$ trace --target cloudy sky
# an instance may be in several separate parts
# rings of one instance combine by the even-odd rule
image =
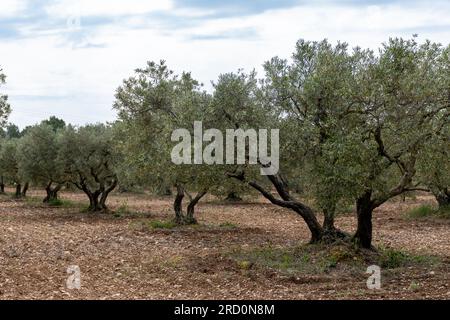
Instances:
[[[241,68],[261,70],[261,64],[273,56],[289,57],[297,39],[318,40],[327,38],[331,41],[343,40],[354,46],[376,48],[390,37],[418,35],[421,40],[428,39],[448,45],[450,37],[450,0],[429,1],[345,0],[341,1],[263,0],[13,0],[0,0],[0,66],[7,75],[8,85],[0,89],[9,95],[13,110],[10,121],[23,127],[54,115],[76,124],[114,120],[115,114],[111,107],[115,90],[124,78],[132,74],[133,70],[144,65],[149,60],[165,60],[176,72],[189,71],[210,89],[210,82],[220,74]]]

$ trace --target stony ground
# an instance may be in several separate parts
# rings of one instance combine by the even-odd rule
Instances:
[[[242,266],[230,257],[231,252],[250,252],[254,249],[295,247],[308,241],[308,233],[304,224],[295,214],[267,203],[262,199],[247,203],[229,204],[210,199],[199,206],[197,215],[200,225],[196,227],[161,229],[151,227],[151,221],[166,221],[172,217],[170,198],[153,198],[147,195],[113,195],[109,205],[121,214],[93,215],[81,212],[83,194],[63,193],[62,198],[71,200],[74,205],[57,208],[44,206],[32,197],[42,197],[42,192],[35,191],[30,194],[31,200],[14,200],[7,196],[0,197],[0,299],[348,299],[402,299],[429,298],[450,299],[450,221],[430,218],[418,220],[408,219],[404,214],[409,208],[432,201],[431,197],[422,196],[415,199],[395,200],[376,211],[374,218],[375,240],[377,246],[386,246],[413,254],[434,256],[441,262],[431,265],[414,265],[383,273],[381,290],[368,290],[366,286],[367,275],[362,272],[342,272],[338,269],[322,274],[290,274],[261,266]],[[67,267],[77,264],[81,271],[81,290],[69,290],[66,285]],[[349,232],[354,231],[355,219],[351,213],[338,217],[337,226]]]

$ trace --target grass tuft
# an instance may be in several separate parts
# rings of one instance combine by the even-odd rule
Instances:
[[[450,219],[450,207],[437,209],[430,205],[423,205],[412,209],[407,212],[407,217],[413,219],[418,219],[430,217],[441,218],[446,219]]]
[[[237,225],[230,222],[225,222],[218,225],[222,228],[227,229],[237,229],[238,227]]]
[[[177,227],[178,226],[175,222],[171,221],[165,221],[153,220],[149,222],[148,223],[149,227],[153,229],[173,229]]]
[[[49,206],[53,207],[57,207],[70,208],[75,207],[78,205],[73,202],[69,200],[63,199],[52,199],[48,204]]]

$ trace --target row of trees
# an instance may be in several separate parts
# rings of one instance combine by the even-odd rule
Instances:
[[[358,48],[351,50],[343,42],[334,46],[326,41],[316,42],[299,41],[291,59],[274,58],[264,64],[265,78],[258,80],[255,73],[246,74],[242,71],[221,75],[215,84],[213,94],[207,94],[188,72],[176,77],[164,63],[149,63],[145,69],[140,69],[118,89],[114,107],[118,110],[129,166],[138,168],[141,174],[159,176],[177,186],[178,193],[175,207],[177,212],[183,190],[195,188],[202,195],[205,190],[212,190],[227,183],[227,177],[252,188],[276,205],[294,210],[305,222],[311,233],[311,243],[347,235],[334,227],[334,217],[343,205],[354,203],[357,213],[357,229],[352,239],[361,246],[369,249],[372,244],[372,215],[374,210],[390,199],[408,192],[419,190],[432,190],[441,205],[449,204],[449,182],[450,48],[429,42],[418,44],[414,38],[410,40],[391,39],[376,53]],[[177,166],[170,163],[170,133],[176,128],[191,128],[194,120],[201,120],[207,127],[220,129],[281,128],[281,171],[275,175],[261,177],[256,166],[207,165]],[[299,199],[289,190],[293,188],[304,190]],[[324,222],[320,224],[316,214],[317,210],[324,212]]]
[[[44,202],[48,203],[57,199],[59,191],[69,183],[85,193],[89,200],[89,211],[101,211],[107,209],[106,205],[107,195],[116,188],[118,182],[116,173],[113,169],[115,158],[113,148],[113,132],[111,126],[103,125],[89,125],[77,128],[70,126],[50,126],[47,120],[40,124],[29,128],[23,137],[17,138],[4,139],[0,145],[0,171],[3,181],[8,181],[16,186],[16,197],[24,196],[30,183],[36,186],[45,188],[46,194]]]
[[[344,42],[334,46],[326,41],[317,42],[299,41],[291,59],[274,58],[264,64],[265,74],[263,79],[258,79],[256,73],[235,72],[221,75],[209,94],[188,72],[176,76],[164,62],[149,62],[145,68],[139,69],[118,88],[114,107],[118,112],[118,121],[109,125],[93,125],[76,128],[69,126],[57,128],[46,123],[28,128],[22,138],[4,138],[0,152],[0,171],[7,179],[21,186],[29,182],[47,187],[46,202],[57,197],[57,193],[65,183],[73,184],[88,196],[91,211],[105,210],[107,196],[120,182],[122,186],[159,186],[163,189],[174,189],[174,212],[177,223],[195,223],[195,207],[206,194],[222,195],[249,192],[259,193],[275,205],[292,210],[302,218],[311,232],[311,242],[333,241],[337,238],[351,239],[364,248],[372,247],[372,214],[375,209],[396,196],[419,190],[432,191],[441,206],[449,206],[450,162],[450,48],[429,42],[420,44],[413,40],[391,39],[376,53],[358,48],[350,50]],[[176,165],[171,161],[171,153],[175,143],[171,140],[174,129],[186,128],[193,134],[195,121],[202,121],[205,129],[214,128],[223,132],[227,129],[280,129],[280,172],[264,177],[259,174],[264,162],[259,159],[259,165],[200,164]],[[354,203],[357,213],[356,233],[351,237],[334,226],[334,218],[341,208]],[[218,152],[216,141],[211,137],[205,144],[210,151]],[[318,212],[323,212],[323,222],[319,223]],[[189,201],[185,210],[182,201],[187,197]],[[3,107],[3,114],[7,114],[9,108]]]

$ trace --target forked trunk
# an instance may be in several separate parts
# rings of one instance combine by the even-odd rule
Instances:
[[[207,191],[205,190],[196,195],[196,197],[191,200],[187,208],[187,213],[186,218],[185,220],[187,224],[197,224],[197,222],[194,216],[195,212],[195,208],[196,206],[199,202],[207,193]]]
[[[111,192],[117,187],[118,181],[115,179],[108,188],[107,188],[101,192],[99,203],[99,208],[100,206],[101,210],[108,210],[106,203],[108,197]]]
[[[88,194],[88,195],[90,203],[88,210],[90,212],[99,212],[104,210],[104,209],[101,205],[99,200],[100,194],[99,190],[95,192]]]
[[[107,211],[108,209],[106,203],[108,195],[115,189],[118,183],[115,179],[110,186],[105,190],[103,186],[99,189],[95,191],[91,191],[88,186],[84,184],[81,186],[76,186],[80,189],[86,194],[89,200],[89,206],[87,210],[89,212],[95,213],[96,212]]]
[[[46,187],[46,196],[43,201],[45,203],[49,203],[58,199],[58,193],[62,188],[63,185],[61,184],[56,185],[53,189],[51,186],[51,183],[49,183]]]

